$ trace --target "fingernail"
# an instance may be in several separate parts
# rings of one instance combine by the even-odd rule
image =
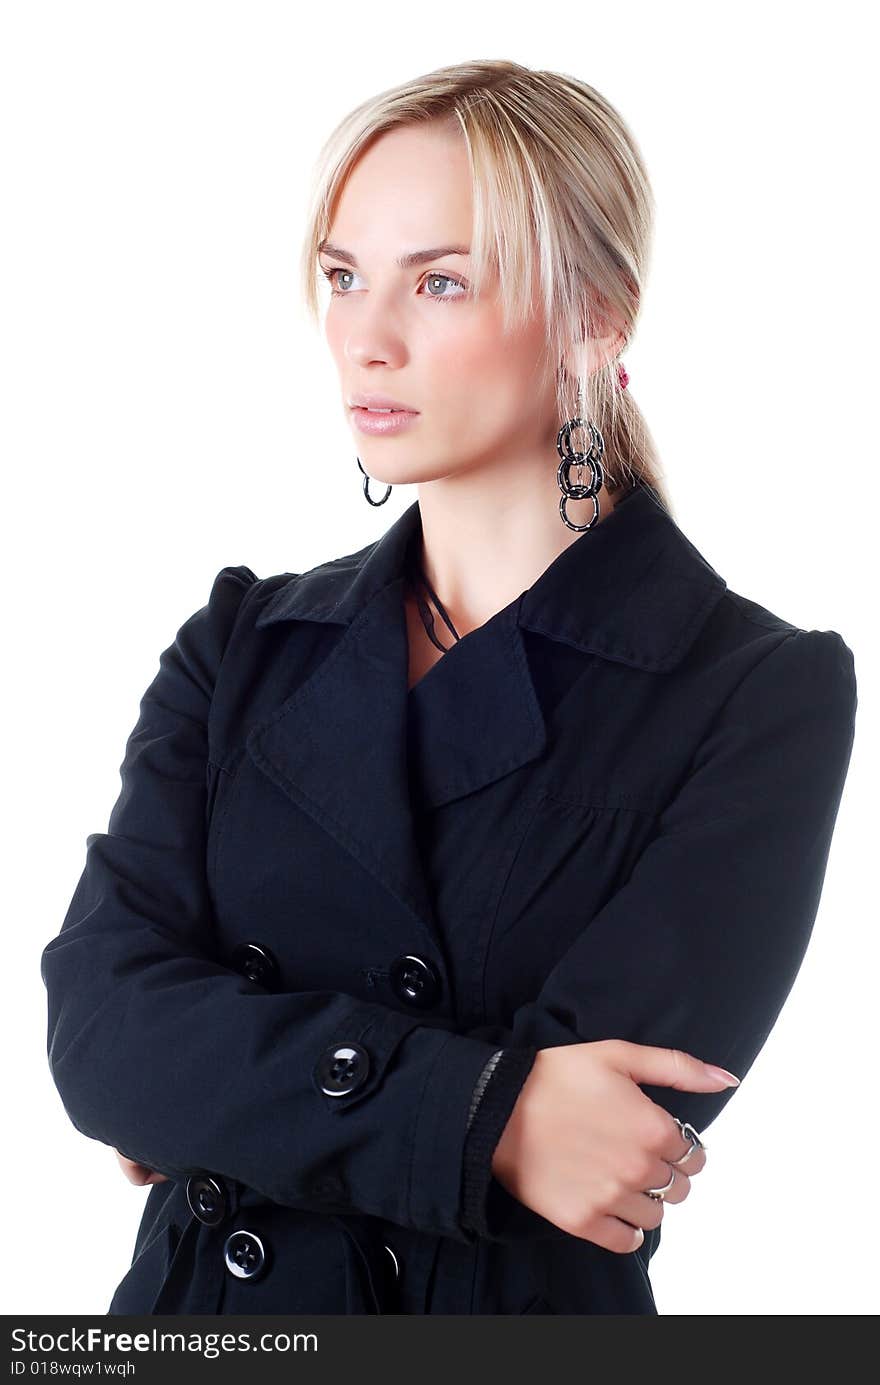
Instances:
[[[704,1066],[709,1074],[714,1078],[723,1080],[729,1086],[736,1086],[740,1084],[740,1079],[733,1074],[719,1066],[706,1063]]]

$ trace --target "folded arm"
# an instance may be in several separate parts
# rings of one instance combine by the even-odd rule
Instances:
[[[464,1221],[490,1239],[508,1240],[540,1233],[540,1222],[492,1177],[491,1158],[524,1082],[518,1056],[526,1049],[613,1038],[683,1050],[744,1077],[769,1035],[801,965],[817,913],[833,832],[853,744],[857,697],[853,654],[836,631],[796,631],[784,635],[735,690],[700,747],[685,785],[660,818],[657,831],[623,887],[589,923],[576,943],[551,971],[538,997],[518,1009],[509,1028],[488,1026],[475,1032],[509,1049],[493,1070],[469,1131],[465,1149]],[[646,1095],[671,1113],[705,1131],[737,1089],[699,1094],[645,1086]]]
[[[629,884],[591,921],[537,996],[517,1011],[510,1024],[459,1033],[451,1020],[418,1018],[338,991],[269,993],[213,958],[214,923],[205,875],[207,723],[214,682],[237,612],[255,576],[244,568],[225,568],[216,577],[208,603],[180,628],[143,700],[120,770],[122,786],[106,832],[89,835],[85,865],[60,932],[42,952],[41,971],[48,993],[48,1057],[53,1078],[75,1128],[176,1180],[206,1170],[239,1180],[276,1202],[309,1210],[358,1211],[459,1240],[564,1234],[505,1193],[491,1177],[491,1152],[540,1047],[612,1037],[682,1048],[743,1074],[764,1041],[797,970],[813,922],[851,743],[855,698],[852,656],[835,633],[797,633],[786,638],[731,700]],[[730,1095],[657,1091],[652,1098],[704,1129]],[[343,1093],[328,1080],[336,1048],[355,1050]]]

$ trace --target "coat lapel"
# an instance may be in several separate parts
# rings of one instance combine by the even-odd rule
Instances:
[[[462,638],[425,674],[408,695],[409,747],[413,772],[419,776],[419,801],[427,808],[435,808],[472,793],[540,757],[547,745],[546,723],[530,672],[518,618],[521,596],[482,626]]]
[[[407,645],[401,581],[379,590],[346,630],[330,654],[269,721],[252,729],[246,747],[258,766],[302,809],[321,825],[429,929],[433,926],[431,906],[418,855],[409,795],[406,750]]]
[[[410,788],[411,725],[429,692],[437,703],[445,733],[429,738],[419,802],[437,805],[480,789],[541,754],[546,742],[544,722],[531,679],[516,618],[517,601],[493,619],[491,634],[487,625],[465,637],[416,685],[417,702],[408,695],[408,653],[403,566],[408,543],[420,533],[421,521],[416,501],[374,546],[297,578],[276,592],[256,622],[258,630],[282,620],[314,620],[346,626],[331,652],[270,717],[250,730],[246,748],[257,766],[401,902],[428,932],[437,937],[432,905],[419,847]],[[468,687],[467,707],[450,703],[447,660],[475,656],[477,639],[492,661]],[[445,703],[441,689],[441,674],[448,690]]]
[[[431,731],[420,741],[421,802],[434,807],[473,793],[544,754],[548,734],[525,654],[523,627],[637,668],[660,672],[673,667],[688,649],[726,586],[650,493],[639,486],[596,527],[568,546],[525,593],[450,649],[409,693],[404,567],[409,545],[421,539],[420,509],[416,500],[375,544],[293,577],[273,593],[256,622],[257,630],[283,622],[312,621],[345,627],[331,651],[270,717],[251,728],[246,748],[257,766],[403,904],[435,940],[436,923],[419,850],[410,787],[411,736],[424,718]]]
[[[668,672],[677,666],[689,651],[728,585],[684,534],[649,485],[638,483],[594,530],[585,532],[561,554],[523,595],[519,621],[523,627],[592,654],[648,672]]]

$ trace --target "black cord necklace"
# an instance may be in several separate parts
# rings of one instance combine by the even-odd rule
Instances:
[[[444,652],[451,646],[444,646],[437,637],[434,626],[434,616],[424,599],[419,589],[420,582],[437,608],[456,642],[461,639],[443,605],[426,576],[419,562],[412,556],[407,563],[407,574],[417,605],[423,625],[429,638],[438,649]],[[624,494],[624,498],[637,488],[633,481]]]
[[[444,652],[452,646],[445,646],[439,641],[434,628],[434,617],[417,586],[421,583],[434,603],[456,642],[461,638],[455,628],[442,603],[424,573],[420,565],[416,561],[412,561],[409,568],[409,577],[421,619],[428,637],[437,648]]]

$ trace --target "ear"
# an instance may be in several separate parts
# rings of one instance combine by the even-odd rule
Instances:
[[[562,365],[566,375],[576,379],[580,371],[585,377],[591,376],[614,360],[626,346],[627,338],[622,326],[605,307],[594,301],[583,306],[580,325],[581,339],[572,342],[564,353]]]
[[[573,343],[566,351],[563,358],[563,369],[566,375],[575,380],[580,372],[585,379],[594,374],[616,358],[626,345],[626,337],[622,331],[616,331],[607,336],[589,337],[579,343]]]

